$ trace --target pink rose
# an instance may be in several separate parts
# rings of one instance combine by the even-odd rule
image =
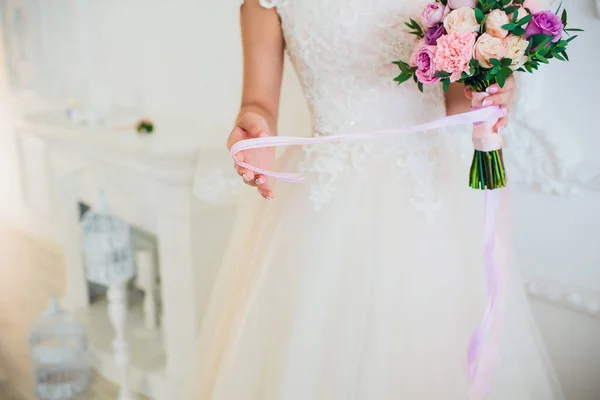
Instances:
[[[508,35],[508,31],[502,28],[502,26],[511,23],[507,15],[504,11],[498,10],[492,10],[488,15],[486,22],[486,32],[492,36],[499,38],[504,38]]]
[[[447,72],[451,74],[450,80],[454,82],[460,79],[462,72],[470,72],[469,64],[473,55],[477,34],[473,32],[467,32],[461,33],[457,32],[453,32],[449,34],[441,37],[437,40],[437,50],[435,54],[434,62],[438,70]]]
[[[448,0],[447,4],[450,9],[457,9],[462,7],[466,7],[475,8],[478,3],[478,0]]]
[[[415,52],[413,57],[414,63],[417,69],[416,74],[418,81],[426,85],[430,85],[439,82],[440,78],[436,77],[435,74],[437,72],[434,60],[437,48],[436,46],[425,45],[418,48]]]
[[[484,68],[491,68],[490,59],[494,58],[500,60],[504,58],[507,52],[506,42],[502,39],[490,35],[485,33],[479,37],[475,46],[474,56]]]
[[[440,3],[436,2],[428,3],[423,11],[421,16],[424,27],[429,28],[443,21],[443,20],[450,10],[446,6]]]

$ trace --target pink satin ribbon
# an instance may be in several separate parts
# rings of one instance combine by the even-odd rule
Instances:
[[[473,333],[469,342],[467,360],[471,383],[468,395],[470,400],[481,400],[490,389],[495,361],[498,353],[505,306],[510,268],[508,259],[506,219],[503,214],[508,208],[508,189],[485,190],[484,221],[484,263],[487,277],[488,293],[487,305],[482,320]],[[397,135],[468,124],[474,125],[473,143],[481,151],[496,150],[501,144],[501,137],[485,137],[481,134],[496,121],[506,115],[506,111],[500,107],[486,107],[462,114],[446,117],[422,124],[406,128],[357,133],[344,133],[334,135],[305,138],[276,136],[243,140],[232,146],[231,155],[235,163],[239,166],[265,176],[289,182],[298,182],[306,179],[301,173],[283,173],[263,169],[238,160],[236,156],[239,152],[254,149],[284,146],[309,145],[355,140],[367,138]]]

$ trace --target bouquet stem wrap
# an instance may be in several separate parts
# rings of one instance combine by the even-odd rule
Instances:
[[[471,380],[468,396],[469,400],[481,400],[490,389],[495,361],[498,353],[503,316],[506,300],[509,272],[507,219],[505,215],[508,211],[508,189],[503,190],[485,191],[485,209],[483,233],[484,237],[484,262],[488,287],[488,299],[484,316],[472,336],[468,346],[467,355],[468,370]],[[235,155],[242,151],[253,149],[283,146],[306,145],[346,141],[383,136],[396,135],[465,124],[474,124],[474,141],[477,151],[487,154],[494,151],[501,151],[501,136],[492,133],[491,127],[506,114],[505,110],[499,107],[478,108],[468,113],[443,118],[409,128],[359,133],[345,133],[334,135],[308,138],[286,137],[269,137],[244,140],[237,143],[231,148],[231,156],[237,165],[268,177],[290,182],[299,182],[305,178],[299,173],[282,173],[259,168],[238,160]],[[501,168],[497,167],[484,170],[499,172]],[[497,188],[504,187],[497,184]]]
[[[472,139],[475,150],[469,176],[469,186],[475,189],[486,190],[492,190],[502,188],[506,186],[506,177],[502,151],[503,143],[501,134],[492,132],[496,121],[484,121],[486,122],[475,123],[473,127],[473,134]],[[473,104],[480,105],[488,93],[482,92],[477,92],[473,94]]]

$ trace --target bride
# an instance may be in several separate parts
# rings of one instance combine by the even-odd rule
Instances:
[[[445,131],[429,131],[395,138],[290,149],[276,159],[271,149],[240,154],[240,160],[266,169],[303,171],[309,178],[306,184],[274,182],[237,166],[240,178],[260,193],[246,198],[200,334],[196,364],[190,371],[190,400],[392,400],[449,400],[491,398],[495,400],[551,400],[563,397],[532,319],[518,276],[514,273],[494,379],[486,394],[470,389],[465,350],[471,333],[483,313],[486,297],[482,260],[482,194],[467,187],[468,160],[462,157],[463,144],[469,145],[470,134],[458,135]],[[241,9],[244,58],[244,82],[241,112],[227,143],[229,147],[240,140],[277,134],[278,107],[285,49],[298,73],[310,110],[315,135],[404,127],[469,110],[471,93],[456,84],[445,97],[440,88],[428,88],[424,95],[409,85],[398,86],[392,81],[397,71],[391,60],[408,59],[415,44],[402,23],[422,10],[425,0],[246,0]],[[516,84],[511,79],[504,88],[492,87],[484,105],[512,106]],[[501,130],[508,121],[501,119],[494,129]]]

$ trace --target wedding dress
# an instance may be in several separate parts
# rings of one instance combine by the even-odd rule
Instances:
[[[458,134],[455,130],[422,132],[399,137],[288,149],[278,159],[274,170],[303,171],[309,179],[303,183],[272,182],[276,199],[268,203],[252,189],[247,194],[201,330],[195,366],[189,370],[193,388],[189,398],[197,400],[466,400],[469,386],[466,357],[468,338],[483,314],[486,298],[482,248],[483,194],[467,187],[467,174],[472,151],[468,127]],[[398,70],[390,61],[409,58],[415,42],[402,23],[420,12],[426,0],[278,0],[276,4],[261,0],[263,7],[277,6],[287,50],[300,79],[311,113],[315,136],[410,126],[444,116],[445,110],[441,88],[427,88],[424,95],[409,83],[399,87],[392,81]],[[535,325],[517,271],[513,271],[502,342],[489,397],[495,400],[561,400],[562,394]]]

